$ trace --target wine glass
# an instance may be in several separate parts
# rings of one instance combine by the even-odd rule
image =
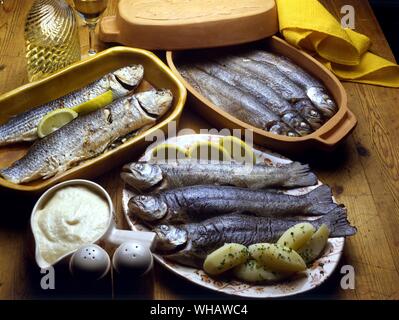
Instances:
[[[80,14],[85,21],[89,29],[89,48],[88,55],[91,56],[96,54],[98,52],[94,49],[95,33],[95,29],[101,15],[107,7],[108,0],[74,0],[74,7],[76,11]]]

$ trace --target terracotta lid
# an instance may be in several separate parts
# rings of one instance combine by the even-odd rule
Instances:
[[[102,18],[100,29],[100,40],[107,42],[117,42],[125,45],[152,50],[170,50],[217,47],[251,42],[271,36],[278,31],[278,23],[275,0],[146,0],[121,0],[118,5],[117,15]]]

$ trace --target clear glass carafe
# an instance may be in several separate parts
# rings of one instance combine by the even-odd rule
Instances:
[[[79,60],[80,60],[80,46],[78,28],[74,11],[65,0],[35,0],[28,14],[25,25],[25,37],[27,65],[29,80],[34,81],[41,79]]]

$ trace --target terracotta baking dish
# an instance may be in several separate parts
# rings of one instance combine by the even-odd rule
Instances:
[[[170,50],[217,47],[251,42],[268,37],[278,32],[277,8],[274,0],[172,0],[120,0],[117,11],[115,16],[104,17],[101,21],[99,35],[101,40],[105,42],[117,42],[125,45],[153,50]]]
[[[79,178],[92,178],[126,162],[139,154],[151,141],[145,141],[145,138],[159,129],[166,133],[168,123],[172,121],[178,121],[186,99],[186,89],[165,64],[153,54],[145,50],[121,47],[115,47],[104,51],[91,58],[76,63],[49,77],[37,82],[25,85],[10,92],[0,96],[0,123],[4,123],[12,116],[57,98],[86,85],[105,74],[118,68],[131,64],[138,63],[143,65],[145,69],[144,80],[139,91],[150,87],[170,89],[175,97],[171,111],[159,120],[155,126],[129,139],[121,145],[101,155],[80,164],[59,175],[46,180],[39,180],[26,184],[14,184],[0,177],[0,187],[22,191],[38,193],[62,181]],[[6,167],[24,155],[29,148],[30,144],[21,144],[13,146],[0,148],[0,168]]]
[[[172,70],[183,83],[189,91],[189,106],[192,106],[203,117],[219,129],[223,128],[234,129],[249,129],[253,130],[255,143],[268,147],[281,152],[294,153],[302,152],[307,149],[316,148],[327,150],[331,150],[353,130],[357,123],[355,116],[348,108],[347,103],[347,95],[342,85],[336,77],[320,63],[312,57],[306,53],[297,49],[278,37],[274,36],[250,45],[286,56],[317,78],[321,80],[332,95],[339,107],[337,114],[327,122],[319,129],[311,134],[303,137],[289,137],[272,134],[263,130],[256,128],[237,119],[216,106],[203,96],[188,83],[181,75],[178,70],[179,58],[191,53],[188,51],[167,52],[167,60],[168,64]],[[229,48],[217,49],[224,50],[228,53]]]

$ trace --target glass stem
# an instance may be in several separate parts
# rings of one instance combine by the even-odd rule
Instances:
[[[97,53],[94,47],[95,39],[95,32],[96,24],[90,23],[88,23],[89,35],[89,50],[88,54],[91,55],[93,55]]]

